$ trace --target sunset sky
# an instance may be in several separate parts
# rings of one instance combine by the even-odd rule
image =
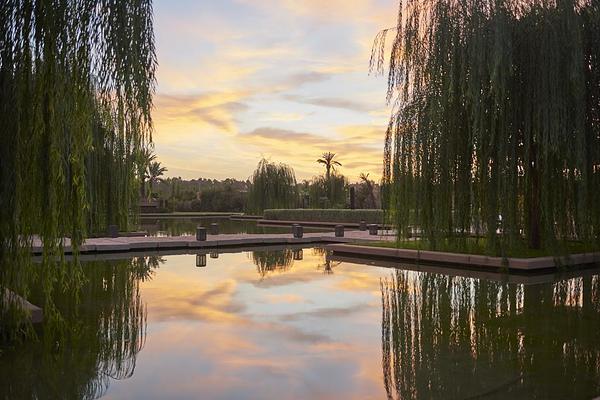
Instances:
[[[311,177],[323,171],[315,161],[325,151],[337,152],[343,167],[339,170],[354,182],[362,171],[377,179],[381,176],[384,130],[390,113],[385,101],[386,79],[367,75],[372,40],[379,30],[395,24],[397,0],[232,0],[176,1],[158,0],[154,2],[156,43],[159,64],[154,116],[155,131],[153,139],[159,160],[169,169],[167,176],[246,179],[250,176],[261,157],[291,164],[299,180]]]

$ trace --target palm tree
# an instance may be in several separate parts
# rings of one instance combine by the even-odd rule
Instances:
[[[341,262],[332,262],[326,255],[326,257],[323,264],[319,264],[316,269],[323,269],[323,273],[327,275],[330,275],[334,273],[333,267],[334,268],[341,264]]]
[[[165,181],[161,178],[167,170],[167,168],[161,166],[161,163],[157,161],[153,161],[148,165],[147,172],[147,176],[149,183],[150,187],[150,191],[149,195],[151,195],[153,190],[153,184],[157,182],[163,182]]]
[[[140,179],[141,183],[140,188],[140,192],[141,198],[146,198],[146,181],[149,177],[148,172],[149,167],[151,162],[155,161],[156,157],[151,148],[146,147],[139,152],[138,167],[138,175]]]
[[[322,158],[318,159],[317,162],[322,164],[325,165],[326,171],[326,175],[327,181],[330,181],[331,171],[335,171],[335,167],[338,166],[342,166],[342,164],[336,160],[334,160],[336,153],[327,152],[322,154]]]
[[[365,174],[361,172],[360,177],[361,181],[366,185],[372,208],[377,208],[377,206],[374,193],[374,183],[373,181],[369,179],[369,173]]]

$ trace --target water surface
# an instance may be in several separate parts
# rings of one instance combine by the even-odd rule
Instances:
[[[145,217],[140,219],[139,229],[147,232],[151,236],[170,236],[195,235],[197,225],[209,228],[212,223],[219,223],[219,232],[223,234],[232,234],[245,233],[254,234],[258,233],[262,234],[291,233],[291,227],[260,226],[254,220],[233,220],[226,217],[215,218],[209,217],[191,218],[187,217],[159,218]],[[313,232],[326,231],[326,229],[319,229],[305,228],[305,232]]]
[[[46,328],[39,342],[5,350],[0,357],[0,394],[1,398],[212,399],[312,399],[533,398],[588,399],[600,395],[600,276],[590,271],[583,277],[532,285],[401,270],[329,260],[322,249],[265,250],[230,254],[156,256],[84,263],[87,282],[78,306],[69,300],[57,301],[68,328],[64,334],[51,336]]]

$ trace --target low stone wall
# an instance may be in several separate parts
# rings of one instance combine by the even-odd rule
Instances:
[[[524,272],[533,272],[554,269],[564,266],[575,266],[600,265],[600,253],[590,253],[574,254],[564,257],[555,258],[550,256],[526,258],[511,257],[507,258],[459,253],[395,248],[378,247],[342,244],[327,245],[327,249],[338,255],[348,255],[362,257],[379,258],[401,262],[408,262],[454,266],[458,268],[484,268]]]
[[[359,223],[363,220],[368,223],[373,223],[382,224],[384,216],[383,210],[367,209],[358,209],[354,210],[346,209],[270,209],[264,211],[264,220],[300,221],[329,222],[352,223]]]

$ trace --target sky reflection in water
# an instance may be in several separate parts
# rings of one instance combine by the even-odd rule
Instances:
[[[167,218],[145,217],[140,220],[138,229],[146,232],[150,236],[176,236],[195,235],[196,231],[196,227],[201,226],[209,228],[212,223],[217,223],[219,226],[219,233],[224,234],[228,234],[247,233],[252,234],[258,233],[265,234],[286,233],[291,234],[291,226],[280,227],[274,226],[262,226],[251,220],[246,221],[238,220],[233,220],[226,217],[214,218],[209,217],[195,218]],[[313,232],[332,231],[332,229],[307,228],[304,232]]]
[[[332,274],[325,272],[322,253],[305,248],[302,260],[266,273],[254,264],[252,253],[225,254],[216,259],[209,259],[205,268],[196,268],[193,256],[168,256],[152,280],[142,284],[141,291],[148,313],[148,335],[145,348],[138,355],[136,372],[130,380],[112,383],[107,394],[109,398],[127,397],[133,393],[143,398],[338,398],[345,393],[347,398],[379,398],[386,395],[381,382],[379,321],[381,312],[379,284],[379,277],[388,275],[390,271],[364,267],[346,268],[338,273],[339,265]]]
[[[197,267],[196,255],[176,255],[84,264],[88,282],[82,297],[79,316],[66,313],[70,333],[49,347],[42,342],[0,355],[0,398],[77,398],[210,399],[267,398],[314,399],[515,398],[592,398],[600,394],[600,277],[593,270],[582,277],[536,285],[515,284],[330,261],[321,249],[287,250],[266,249],[252,252],[206,255],[206,267]]]

